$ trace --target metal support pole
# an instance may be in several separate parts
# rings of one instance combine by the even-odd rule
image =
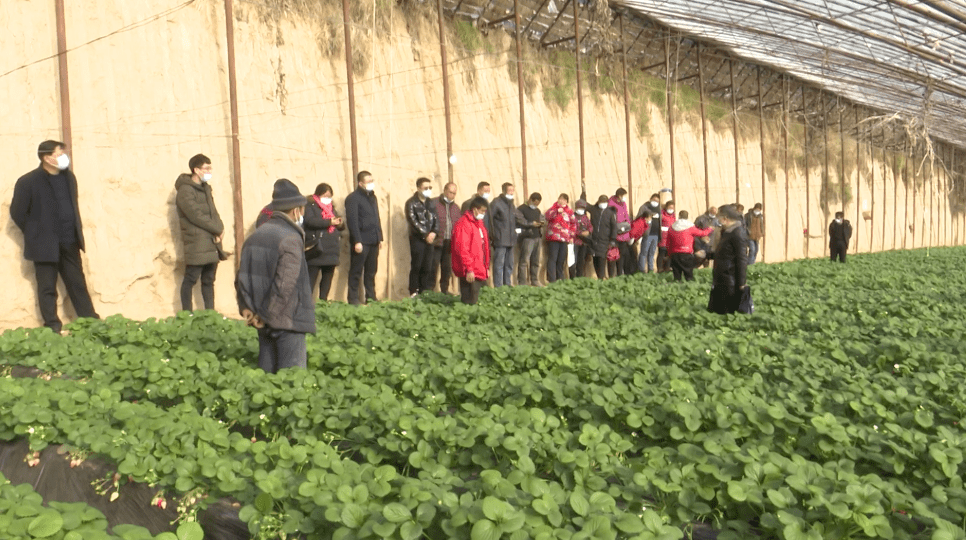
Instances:
[[[574,22],[574,46],[576,77],[577,91],[578,118],[579,138],[580,168],[580,180],[582,194],[587,190],[585,185],[586,175],[584,137],[583,112],[582,89],[582,80],[580,54],[580,42],[578,8],[578,2],[572,2]]]
[[[352,178],[349,185],[355,185],[355,178],[359,171],[359,157],[358,153],[355,102],[354,87],[354,79],[352,61],[352,51],[349,0],[343,0],[344,33],[345,37],[346,65],[350,130],[350,134],[352,165]]]
[[[810,194],[809,155],[808,138],[809,128],[807,115],[803,115],[803,143],[806,201],[805,207],[806,211],[805,258],[810,258],[810,238],[811,234],[810,225],[810,217],[811,209]],[[805,97],[806,89],[802,86],[802,109],[805,110]]]
[[[676,186],[674,133],[672,95],[671,84],[672,78],[670,62],[670,34],[665,40],[665,56],[666,78],[666,100],[667,118],[669,133],[669,140],[670,144],[669,149],[671,180],[672,198],[677,198]],[[675,64],[675,75],[677,71],[677,64]]]
[[[882,160],[882,180],[883,184],[882,189],[882,234],[882,251],[885,251],[886,247],[886,237],[887,233],[886,226],[888,219],[886,219],[886,208],[888,196],[887,193],[887,172],[885,167],[887,156],[886,157],[885,136],[884,128],[882,128]],[[892,221],[897,220],[895,215],[893,212]]]
[[[622,63],[623,90],[624,100],[625,123],[626,139],[626,148],[628,195],[630,202],[630,208],[633,208],[633,184],[632,165],[631,142],[631,129],[629,103],[629,94],[627,82],[627,76],[626,49],[623,45],[624,27],[623,14],[619,14],[620,26],[620,34],[622,37],[622,51],[621,55]]]
[[[826,108],[825,96],[824,91],[821,91],[821,98],[823,115],[824,155],[824,163],[823,186],[822,190],[824,198],[825,207],[825,211],[823,216],[825,219],[822,224],[823,238],[823,256],[828,255],[828,245],[827,230],[825,226],[830,208],[829,183],[829,157],[828,134],[828,112]]]
[[[72,152],[72,134],[69,85],[66,36],[66,22],[64,0],[56,0],[55,8],[59,77],[61,120],[61,140],[64,144],[68,152]]]
[[[838,111],[838,119],[840,139],[840,162],[839,166],[840,194],[841,211],[845,213],[846,201],[845,191],[846,185],[845,166],[844,143],[843,110],[841,107],[841,102],[839,97],[836,97],[836,108]]]
[[[734,60],[728,59],[729,65],[731,91],[733,130],[735,160],[735,203],[740,204],[740,186],[739,153],[739,136],[738,123],[737,96],[738,89],[735,85],[734,68]]]
[[[790,119],[789,114],[789,94],[788,96],[789,85],[787,76],[782,75],[783,91],[783,100],[782,104],[783,114],[783,133],[785,184],[785,232],[784,259],[789,261],[789,242],[790,220],[790,197],[789,174],[789,123]]]
[[[861,156],[862,158],[859,130],[859,117],[858,108],[853,105],[856,128],[856,193],[855,199],[856,213],[855,242],[855,251],[858,252],[860,244],[860,233],[864,226],[864,221],[861,214],[862,210],[861,184],[862,180],[861,173]]]
[[[448,78],[448,62],[443,22],[443,6],[442,0],[437,0],[437,4],[439,35],[441,56],[442,76],[446,138],[448,173],[448,182],[454,182],[454,166],[452,160],[453,153],[451,119],[450,100]]]
[[[763,99],[761,85],[761,66],[757,66],[757,73],[758,106],[759,118],[760,153],[761,165],[761,196],[762,212],[764,215],[766,208],[766,178],[764,129],[763,106]],[[761,262],[765,262],[765,247],[767,243],[764,235],[759,242],[758,254]]]
[[[237,86],[234,43],[234,26],[233,0],[225,0],[226,31],[228,64],[230,115],[232,138],[232,175],[234,226],[236,253],[240,253],[241,247],[244,243],[245,224],[243,204],[243,193],[240,152],[238,109]],[[241,261],[241,256],[235,256],[235,265],[237,269]]]
[[[870,209],[872,220],[870,220],[869,233],[869,253],[873,251],[876,203],[875,184],[876,179],[875,170],[876,161],[875,158],[874,133],[870,127],[869,134],[870,164],[870,172],[871,176],[870,187],[870,196],[871,200]]]
[[[919,215],[917,202],[918,196],[918,163],[915,145],[910,148],[911,159],[906,161],[912,161],[912,173],[911,177],[913,186],[913,197],[912,201],[913,221],[914,226],[911,245],[912,249],[916,249],[916,236],[920,231],[918,220]]]
[[[708,153],[707,128],[707,119],[705,109],[705,102],[704,81],[701,48],[701,42],[697,43],[697,60],[699,88],[699,97],[702,131],[703,155],[704,179],[705,203],[705,210],[710,207],[710,191],[709,176]]]
[[[514,0],[515,24],[515,43],[517,67],[518,93],[520,125],[522,180],[523,193],[525,197],[529,197],[527,166],[527,154],[525,108],[523,79],[522,68],[522,57],[521,44],[522,34],[520,26],[519,7],[519,0]]]

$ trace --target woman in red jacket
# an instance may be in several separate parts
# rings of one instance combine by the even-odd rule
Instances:
[[[670,228],[676,220],[674,202],[672,199],[665,203],[664,208],[661,213],[661,233],[658,245],[657,272],[666,272],[671,269],[670,258],[668,252],[668,235]]]
[[[568,254],[568,244],[573,243],[576,232],[576,223],[573,210],[569,208],[569,195],[562,193],[555,204],[546,212],[546,216],[548,224],[546,239],[548,243],[548,254],[547,271],[548,283],[564,278]]]
[[[675,281],[681,281],[682,275],[688,281],[694,281],[693,271],[696,265],[693,248],[695,237],[706,237],[713,232],[713,228],[698,229],[689,219],[688,212],[682,210],[679,214],[679,219],[673,223],[667,235],[668,250],[670,254],[670,259]]]
[[[489,237],[483,220],[488,207],[487,201],[481,197],[477,197],[472,200],[469,210],[458,220],[454,227],[452,235],[452,266],[453,272],[459,279],[461,298],[462,303],[473,305],[478,302],[481,285],[487,281],[490,264]]]

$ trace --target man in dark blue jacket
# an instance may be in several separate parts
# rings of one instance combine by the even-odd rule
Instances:
[[[85,248],[81,219],[78,206],[77,179],[69,168],[69,158],[64,151],[64,143],[48,140],[39,145],[40,166],[17,180],[10,209],[13,221],[24,234],[24,258],[34,263],[39,307],[44,325],[59,333],[63,327],[57,311],[57,276],[61,277],[78,317],[100,318],[93,307],[83,270],[80,254]]]
[[[305,368],[307,359],[305,334],[316,332],[314,308],[315,303],[304,254],[304,232],[301,227],[306,199],[292,182],[285,178],[275,182],[271,206],[272,215],[263,225],[255,230],[244,243],[235,284],[239,310],[249,324],[258,328],[259,346],[259,367],[268,373],[275,373],[284,368],[294,367]]]
[[[350,235],[350,243],[352,247],[348,280],[348,303],[355,305],[360,305],[359,290],[359,280],[363,278],[366,303],[376,300],[375,289],[375,277],[378,267],[378,255],[383,239],[383,235],[376,197],[373,190],[375,185],[372,175],[367,171],[360,171],[357,176],[357,189],[347,197],[345,202],[346,220]]]

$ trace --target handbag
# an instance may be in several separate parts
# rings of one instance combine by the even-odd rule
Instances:
[[[617,261],[620,257],[620,253],[618,247],[612,246],[607,250],[607,254],[606,256],[608,261]]]
[[[738,308],[738,312],[744,314],[752,314],[754,311],[754,305],[750,285],[745,287],[741,288],[740,299]]]
[[[626,222],[618,222],[616,229],[618,235],[629,233],[631,229],[631,224]]]
[[[322,244],[322,231],[318,230],[311,230],[305,232],[304,254],[307,261],[323,254]]]

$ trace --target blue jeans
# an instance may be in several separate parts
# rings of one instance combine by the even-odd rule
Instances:
[[[493,248],[493,281],[494,287],[507,286],[512,286],[512,279],[514,263],[513,247],[500,247],[498,246]]]
[[[261,369],[269,373],[275,373],[284,368],[300,368],[305,369],[307,363],[306,334],[285,330],[274,329],[267,327],[258,329],[259,347],[258,364]]]
[[[658,236],[647,235],[649,236],[645,236],[644,242],[639,259],[639,265],[641,272],[649,272],[653,273],[655,270],[655,256],[657,252],[659,240]]]
[[[754,264],[756,262],[756,258],[759,251],[759,242],[749,239],[748,244],[749,248],[748,261],[748,265]]]

